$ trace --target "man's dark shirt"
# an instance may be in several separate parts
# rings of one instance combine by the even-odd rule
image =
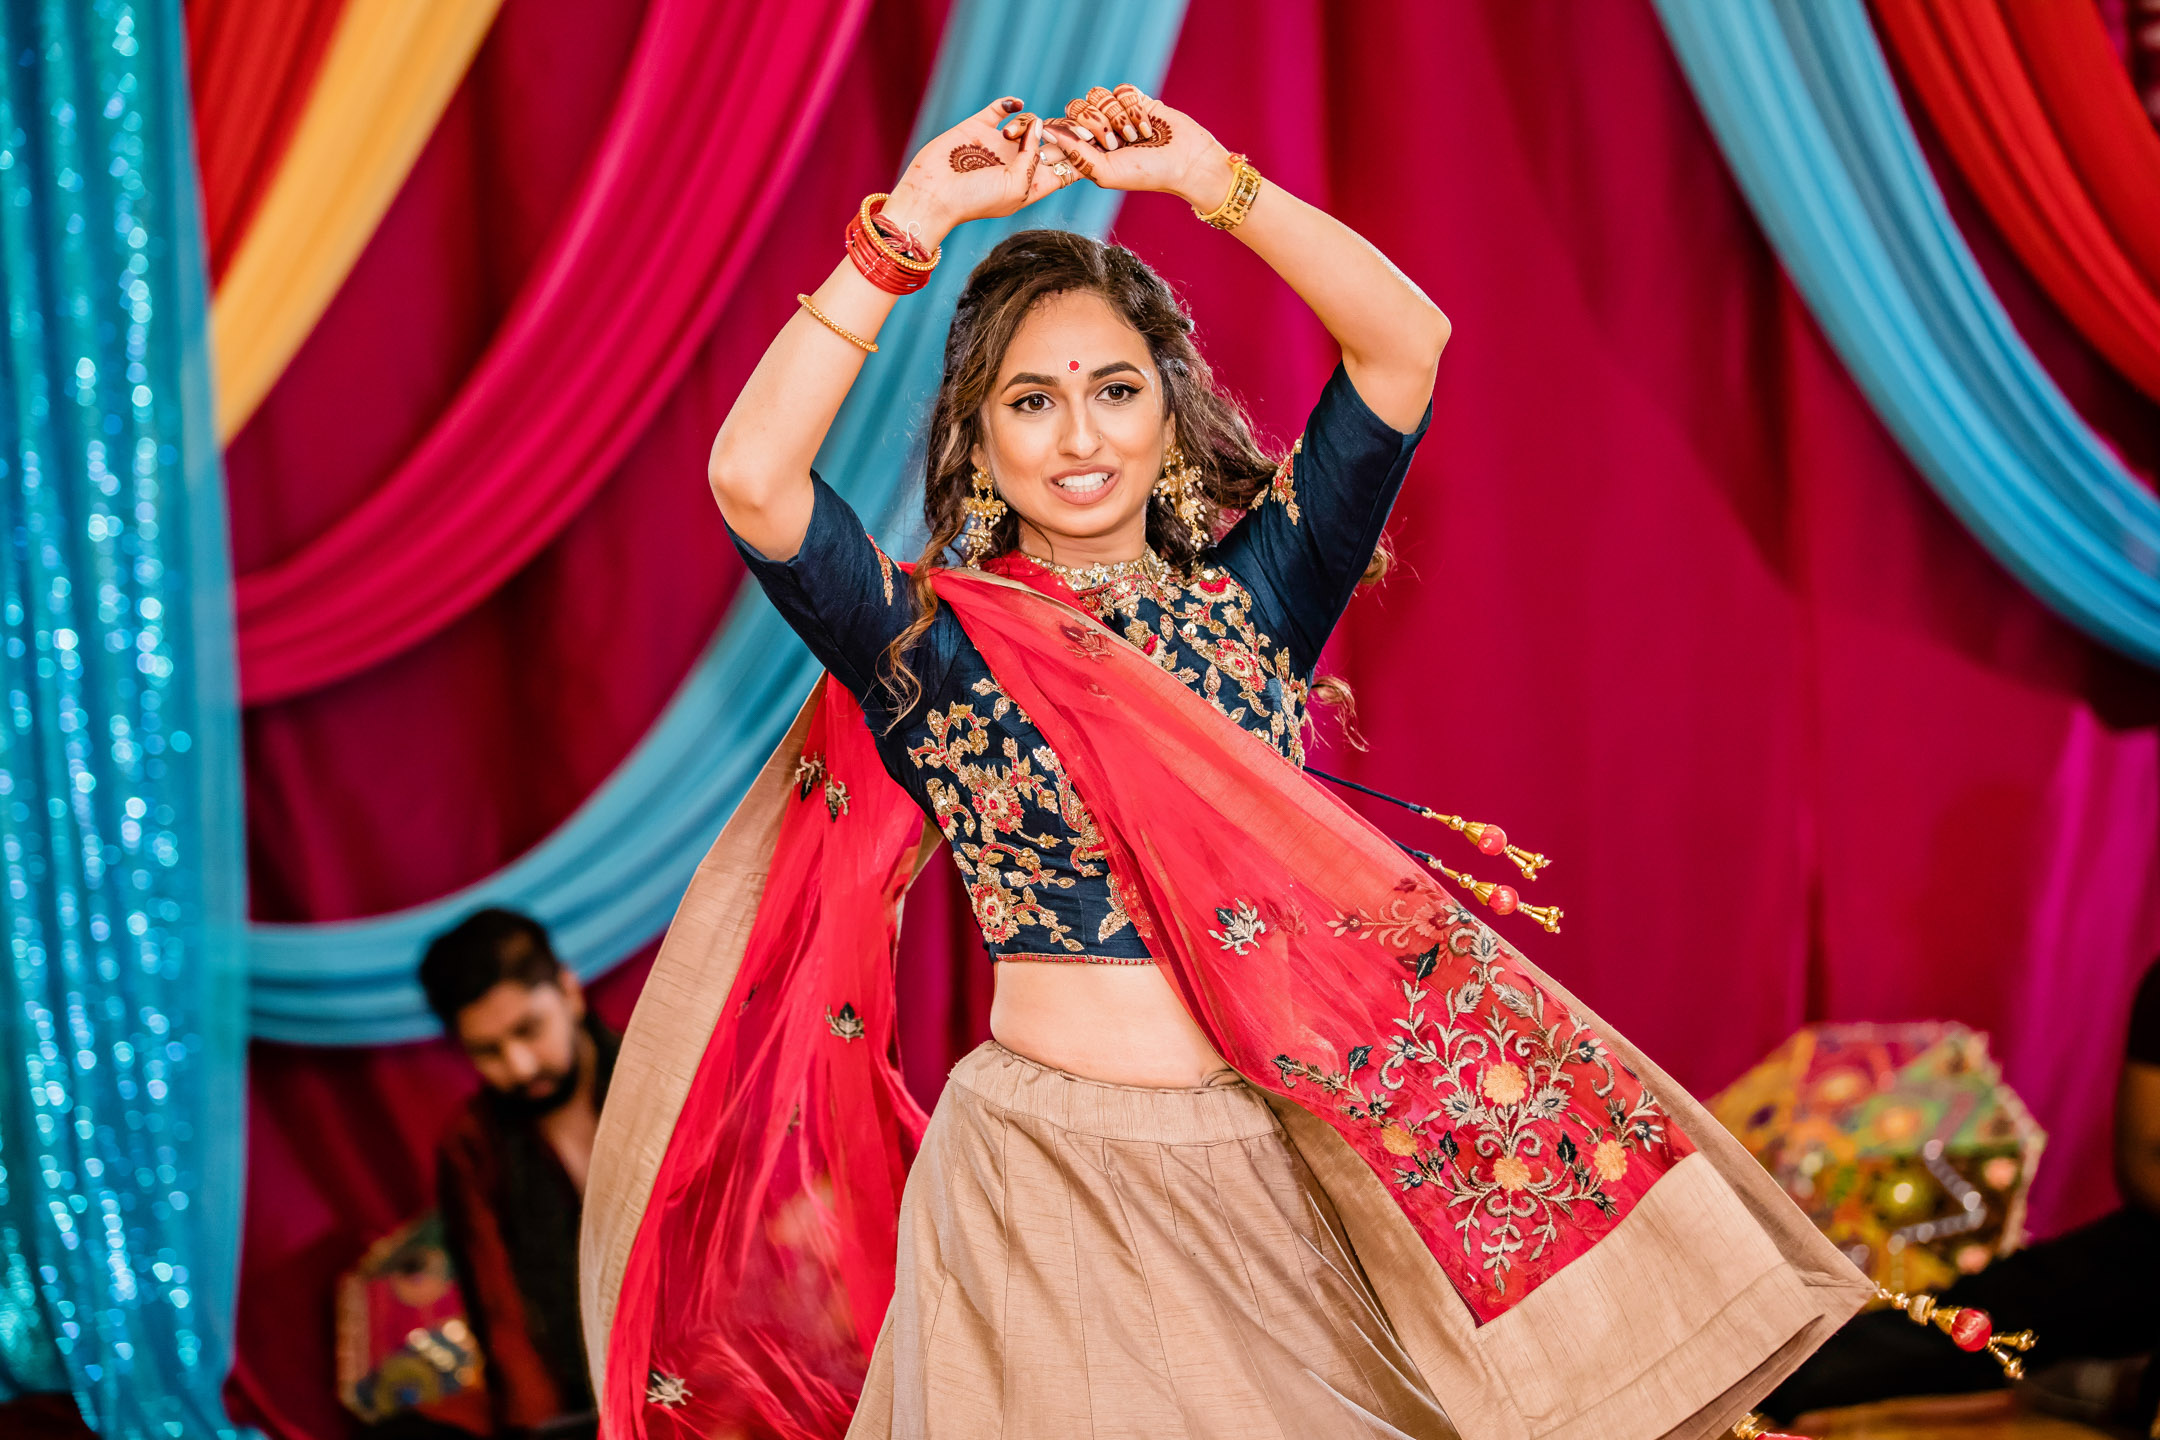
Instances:
[[[577,1263],[581,1202],[578,1190],[534,1119],[491,1087],[483,1087],[460,1112],[438,1148],[437,1186],[446,1242],[485,1361],[485,1380],[498,1431],[536,1428],[561,1417],[589,1414],[594,1408],[580,1326]],[[596,1044],[595,1107],[604,1102],[621,1039],[589,1011],[584,1025]]]
[[[2126,1050],[2126,1060],[2160,1067],[2160,961],[2156,961],[2145,973],[2136,991],[2132,1006]]]

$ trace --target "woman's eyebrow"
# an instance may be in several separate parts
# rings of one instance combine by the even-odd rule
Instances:
[[[1004,388],[1008,389],[1021,384],[1055,386],[1059,383],[1057,377],[1031,372],[1019,372],[1008,379]],[[1097,368],[1088,377],[1089,381],[1099,380],[1114,373],[1127,372],[1137,375],[1143,374],[1139,367],[1128,361],[1116,361]]]

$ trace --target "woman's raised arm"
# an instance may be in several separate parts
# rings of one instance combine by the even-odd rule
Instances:
[[[1260,255],[1306,301],[1339,345],[1347,373],[1364,401],[1380,419],[1401,432],[1413,430],[1425,411],[1450,329],[1448,318],[1378,250],[1342,223],[1269,180],[1232,233]],[[1105,188],[1175,193],[1200,212],[1214,211],[1230,197],[1236,177],[1227,149],[1192,118],[1126,84],[1111,92],[1099,87],[1046,125],[1051,151],[1060,151],[1084,175]]]
[[[845,256],[782,328],[740,392],[714,441],[707,476],[724,517],[735,533],[769,559],[790,559],[800,547],[812,514],[811,463],[897,297],[873,283]],[[969,219],[1010,214],[1062,184],[1040,146],[1041,122],[1010,97],[995,102],[927,144],[913,160],[883,208],[882,217],[929,255],[953,227]]]

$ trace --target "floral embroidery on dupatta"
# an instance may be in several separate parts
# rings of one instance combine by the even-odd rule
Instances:
[[[821,788],[830,820],[836,821],[848,811],[849,793],[845,783],[830,775],[823,755],[816,753],[806,753],[798,759],[793,776],[799,799],[807,800],[813,792]]]
[[[1208,933],[1219,942],[1220,948],[1241,956],[1250,948],[1256,946],[1269,928],[1252,902],[1236,899],[1231,906],[1217,908],[1215,914],[1223,930],[1210,929]]]
[[[1470,1274],[1453,1277],[1495,1310],[1515,1302],[1578,1251],[1587,1228],[1608,1229],[1649,1183],[1693,1149],[1638,1078],[1615,1059],[1602,1036],[1582,1017],[1560,1006],[1512,965],[1497,935],[1446,896],[1432,896],[1334,917],[1332,933],[1371,941],[1395,955],[1410,974],[1399,981],[1403,1001],[1389,1034],[1361,1037],[1343,1048],[1341,1066],[1280,1054],[1274,1060],[1285,1090],[1312,1085],[1334,1101],[1344,1134],[1396,1189],[1405,1213],[1422,1229],[1453,1231]]]

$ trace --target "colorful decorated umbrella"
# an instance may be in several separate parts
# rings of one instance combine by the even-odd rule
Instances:
[[[1989,1057],[1985,1035],[1949,1021],[1900,1024],[1828,1024],[1805,1027],[1709,1103],[1712,1111],[1753,1153],[1832,1240],[1880,1284],[1894,1291],[1934,1291],[2020,1245],[2026,1200],[2045,1136]]]

